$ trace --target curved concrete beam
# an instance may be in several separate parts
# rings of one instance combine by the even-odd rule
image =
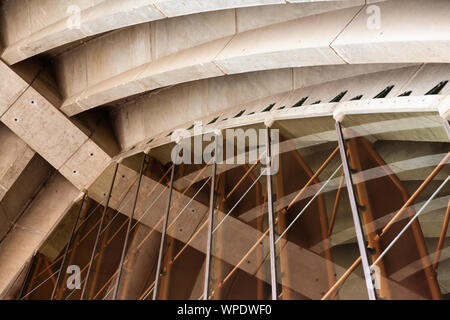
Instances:
[[[35,152],[31,149],[18,137],[5,126],[0,123],[0,150],[6,150],[0,154],[0,201],[2,200],[6,193],[18,178],[35,154]]]
[[[385,99],[370,100],[389,86],[394,86],[385,98],[393,98],[411,90],[409,98],[422,97],[441,81],[446,80],[450,72],[450,64],[408,65],[391,65],[345,65],[276,70],[215,78],[178,85],[157,93],[145,95],[111,109],[111,113],[117,138],[124,150],[139,142],[165,136],[176,128],[187,129],[196,121],[201,121],[204,125],[217,117],[216,123],[227,123],[243,110],[243,115],[233,121],[240,122],[244,116],[256,113],[249,118],[256,117],[268,106],[275,103],[271,111],[275,112],[280,108],[282,113],[289,109],[301,111],[310,106],[313,110],[322,104],[326,105],[341,93],[345,93],[340,102],[358,103],[350,99],[361,96],[360,105],[376,103]],[[450,94],[450,86],[446,85],[440,93],[443,97]],[[290,108],[306,97],[301,108]],[[181,108],[190,112],[180,112]],[[339,75],[346,78],[339,80]],[[437,96],[428,96],[432,99]]]
[[[5,1],[3,18],[7,22],[3,27],[3,37],[7,47],[0,57],[10,65],[46,51],[89,37],[110,31],[146,22],[167,18],[204,12],[228,9],[267,5],[292,3],[323,2],[338,2],[343,0],[210,0],[206,1],[200,0],[181,1],[177,0],[99,0],[95,1],[77,0],[59,0],[57,4],[43,0],[36,0],[29,2]],[[361,3],[365,0],[344,0]]]
[[[107,148],[103,148],[95,142],[95,134],[87,134],[74,124],[51,103],[29,84],[22,79],[5,64],[0,61],[0,73],[5,77],[0,80],[0,96],[9,103],[1,106],[0,113],[0,121],[4,124],[34,150],[38,153],[74,185],[81,190],[88,187],[109,164],[112,156],[106,152]]]
[[[337,1],[312,2],[293,4],[251,7],[195,14],[156,21],[118,30],[90,40],[83,44],[57,55],[56,61],[61,91],[64,98],[70,98],[92,87],[130,70],[137,68],[173,54],[235,35],[235,34],[305,17],[356,6],[361,4],[360,0],[343,0]]]
[[[79,93],[66,98],[61,109],[68,115],[73,115],[92,108],[137,94],[163,87],[190,81],[225,75],[280,68],[343,64],[348,63],[450,62],[450,22],[445,18],[450,12],[450,2],[443,0],[433,0],[433,6],[427,5],[418,0],[404,1],[380,2],[381,22],[380,29],[372,30],[367,27],[368,14],[363,7],[354,7],[302,18],[244,32],[212,41],[192,48],[186,49],[141,65],[93,85]],[[397,12],[402,12],[401,21],[414,21],[413,24],[399,23]],[[441,23],[430,25],[429,21],[437,20]]]
[[[0,244],[0,297],[6,294],[13,281],[19,274],[23,266],[41,246],[51,231],[60,221],[72,206],[79,195],[79,191],[68,181],[57,172],[52,175],[46,186],[37,196],[22,216],[13,227],[6,237]]]

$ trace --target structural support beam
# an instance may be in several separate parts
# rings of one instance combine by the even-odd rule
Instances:
[[[56,169],[79,190],[87,188],[97,179],[110,163],[112,154],[108,154],[93,140],[94,136],[81,130],[64,115],[47,99],[32,86],[34,82],[29,84],[21,78],[10,68],[0,60],[0,73],[3,77],[0,81],[0,121]],[[54,225],[45,225],[49,228],[38,233],[40,238],[38,242],[30,240],[30,244],[36,245],[44,240]],[[17,241],[17,245],[22,244],[24,238],[13,237],[17,231],[12,230],[8,236],[11,240]],[[71,202],[76,196],[71,190],[62,188],[68,195],[72,195]],[[33,253],[28,251],[28,255],[21,256],[23,259],[22,266]],[[11,280],[12,278],[5,276],[1,279]],[[35,82],[39,78],[39,74],[33,78]],[[60,195],[56,198],[64,199],[65,195]],[[31,214],[30,210],[23,215]],[[38,250],[37,246],[32,250]],[[62,186],[66,183],[61,181]],[[6,238],[4,242],[9,242]],[[17,267],[18,271],[22,267]]]
[[[222,30],[241,30],[236,26],[234,17],[216,22],[225,27],[213,26],[222,32],[218,38],[215,31],[209,39],[202,39],[186,47],[179,47],[162,56],[152,56],[146,50],[140,63],[131,65],[120,73],[105,72],[106,76],[82,88],[75,87],[68,90],[62,109],[67,115],[73,115],[94,107],[159,88],[201,79],[266,70],[302,67],[352,64],[385,63],[448,63],[450,59],[447,48],[449,42],[448,33],[450,25],[442,13],[450,11],[450,6],[446,0],[434,0],[432,6],[426,5],[420,0],[410,0],[407,7],[400,1],[386,1],[378,4],[382,13],[381,31],[367,28],[367,15],[363,1],[348,8],[295,19],[233,34]],[[74,56],[69,57],[62,64],[71,65],[76,60],[82,70],[87,69],[89,74],[95,74],[91,69],[98,70],[98,63],[88,63],[84,53],[77,52]],[[106,46],[103,55],[108,56],[110,50],[133,51],[135,47],[141,49],[138,44],[129,44],[132,33],[123,35],[124,44],[111,48]],[[152,50],[158,52],[170,45],[156,41],[162,36],[152,40]],[[69,66],[63,76],[64,82],[70,87],[73,74]],[[400,24],[396,23],[398,18],[396,12],[402,12],[403,18],[416,22]],[[422,41],[427,43],[429,50],[428,54],[423,54],[419,45]],[[428,25],[433,18],[440,21],[439,27]],[[80,82],[85,80],[88,75],[79,73]],[[434,34],[433,39],[428,38],[430,34]],[[109,42],[116,41],[110,37]],[[176,43],[185,41],[177,39]],[[418,36],[411,38],[411,34]],[[106,69],[113,69],[109,65]]]
[[[0,61],[0,72],[3,76],[0,85],[0,100],[5,102],[0,105],[0,121],[2,122],[29,146],[38,153],[80,190],[88,188],[110,163],[112,157],[107,153],[88,135],[76,126],[64,115],[35,89],[21,78],[5,64]]]
[[[214,221],[215,205],[215,195],[217,172],[217,156],[219,151],[218,148],[218,143],[219,135],[214,135],[215,141],[214,155],[212,167],[210,193],[209,203],[208,226],[208,231],[206,247],[205,266],[204,280],[203,293],[203,300],[208,300],[209,294],[210,288],[209,290],[210,277],[211,271],[210,273],[211,262],[212,242]],[[205,169],[208,167],[207,165]]]
[[[140,170],[139,178],[137,186],[132,210],[131,215],[128,220],[128,225],[123,247],[121,258],[118,269],[118,273],[116,282],[113,294],[113,300],[116,300],[120,284],[120,280],[121,278],[124,261],[128,245],[128,241],[132,227],[136,206],[138,200],[139,192],[146,162],[147,155],[145,154],[141,157],[143,157]]]
[[[5,126],[0,122],[0,150],[4,150],[0,155],[0,202],[8,191],[18,179],[20,175],[25,169],[32,159],[35,153],[30,147]]]
[[[351,173],[351,169],[348,162],[346,152],[345,141],[342,133],[342,129],[340,123],[336,121],[336,129],[338,137],[338,141],[345,177],[346,183],[354,224],[358,245],[361,256],[361,260],[363,267],[364,274],[368,296],[370,300],[376,300],[376,294],[372,278],[367,252],[361,221],[359,215],[356,199]]]
[[[83,300],[85,298],[86,290],[89,280],[90,273],[96,254],[96,252],[100,236],[102,232],[103,222],[106,215],[106,213],[109,207],[109,204],[114,186],[116,178],[119,165],[119,163],[116,163],[114,172],[109,191],[102,215],[100,221],[98,228],[98,231],[95,240],[90,259],[88,266],[87,272],[84,285],[82,290],[81,297],[80,299]]]
[[[167,200],[166,215],[165,215],[163,227],[161,236],[161,240],[158,259],[155,277],[155,283],[153,291],[153,300],[156,300],[158,295],[158,290],[161,274],[161,268],[164,251],[167,227],[170,211],[171,201],[173,189],[173,185],[175,169],[175,164],[172,166],[171,173],[169,190],[169,194]]]
[[[272,4],[285,4],[285,0],[239,0],[229,1],[217,0],[180,2],[176,0],[147,0],[143,1],[129,0],[111,0],[98,2],[88,5],[81,0],[61,1],[61,5],[56,6],[51,12],[46,12],[48,16],[44,20],[39,11],[33,8],[22,8],[29,4],[9,4],[8,12],[29,12],[31,19],[39,20],[44,26],[40,29],[34,30],[21,39],[13,39],[0,57],[10,65],[38,54],[82,39],[86,37],[91,37],[106,32],[138,24],[167,18],[200,13],[204,12],[254,6],[262,6]],[[17,19],[13,20],[7,19],[6,31],[12,39],[15,35],[13,31],[19,26],[15,25],[24,22]],[[78,20],[80,26],[72,27]],[[354,0],[356,5],[362,0]],[[70,11],[71,5],[75,7]]]
[[[265,171],[267,182],[267,197],[269,230],[269,240],[270,260],[271,288],[272,296],[272,300],[278,300],[277,287],[276,256],[275,245],[275,238],[273,205],[272,196],[273,196],[272,189],[272,170],[273,158],[271,147],[271,135],[270,128],[266,126],[266,173]]]
[[[67,244],[60,266],[60,271],[58,274],[51,296],[50,300],[53,300],[57,292],[61,277],[61,274],[65,273],[64,268],[67,256],[68,256],[69,250],[73,242],[76,232],[81,214],[83,210],[83,206],[85,202],[87,194],[84,194],[82,198],[79,210],[71,232],[71,235]]]
[[[4,295],[24,265],[43,243],[49,233],[74,204],[74,200],[79,195],[79,191],[63,177],[55,172],[50,178],[46,185],[39,193],[8,235],[0,245],[0,298]]]

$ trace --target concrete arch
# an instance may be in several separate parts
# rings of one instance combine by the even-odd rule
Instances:
[[[369,105],[380,112],[386,110],[394,112],[408,106],[409,102],[419,110],[422,106],[424,111],[440,111],[442,115],[447,112],[448,104],[445,98],[450,92],[450,87],[445,86],[438,96],[426,96],[423,103],[424,95],[441,81],[447,80],[450,69],[450,64],[388,64],[384,65],[345,65],[286,69],[220,77],[178,85],[154,94],[148,94],[111,109],[112,117],[117,138],[123,149],[127,149],[138,143],[142,143],[147,147],[146,142],[153,138],[155,144],[160,144],[155,140],[171,141],[165,136],[175,129],[187,129],[196,121],[201,121],[205,125],[217,117],[215,125],[228,126],[232,124],[246,123],[246,116],[249,122],[262,121],[273,113],[281,116],[285,114],[312,117],[320,116],[322,110],[330,116],[335,112],[336,116],[360,109],[369,110]],[[372,99],[389,86],[394,86],[384,99]],[[345,93],[339,103],[328,103],[343,92]],[[275,104],[269,113],[260,113],[270,104]],[[305,98],[301,108],[291,108],[298,102]],[[409,97],[395,99],[400,95],[411,90]],[[180,115],[180,105],[189,111]],[[233,119],[240,111],[245,111],[239,119]],[[361,95],[358,101],[351,100]],[[333,74],[335,78],[329,78]]]
[[[449,44],[450,24],[445,17],[450,13],[450,4],[446,1],[434,0],[432,7],[418,0],[408,1],[399,0],[380,3],[381,19],[380,29],[368,29],[367,24],[368,15],[365,7],[360,6],[309,16],[243,32],[221,38],[190,48],[184,49],[166,56],[133,67],[66,97],[61,108],[63,112],[70,116],[98,106],[158,88],[191,81],[219,76],[274,69],[326,65],[378,63],[450,63]],[[429,25],[430,19],[442,21],[442,23]],[[401,18],[395,13],[402,11]],[[80,65],[86,65],[86,60]]]
[[[106,32],[146,22],[197,13],[245,7],[249,7],[278,4],[312,2],[303,0],[293,0],[289,1],[281,0],[211,0],[207,1],[151,0],[138,1],[134,0],[75,0],[62,0],[50,3],[46,0],[39,0],[29,2],[5,1],[3,12],[3,17],[7,23],[4,27],[3,39],[7,47],[0,57],[10,65],[33,56],[61,46]],[[359,4],[364,3],[364,0],[346,0]],[[342,0],[327,0],[326,2],[342,2]],[[39,9],[46,6],[45,11]]]

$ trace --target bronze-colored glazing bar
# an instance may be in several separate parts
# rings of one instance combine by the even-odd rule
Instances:
[[[100,239],[99,237],[100,242],[98,246],[98,252],[94,258],[95,264],[93,261],[93,270],[91,271],[92,275],[90,282],[90,286],[89,290],[86,295],[91,300],[95,292],[95,288],[97,287],[97,283],[98,281],[105,256],[106,245],[106,241],[108,238],[111,228],[110,230],[111,222],[115,218],[111,215],[106,214],[105,219],[105,227],[100,234]],[[118,215],[118,211],[117,212]]]
[[[332,234],[335,222],[338,209],[340,200],[340,196],[341,194],[344,181],[345,178],[344,173],[343,173],[341,177],[338,189],[336,195],[336,197],[332,213],[329,228],[328,232],[328,236],[329,238]]]
[[[433,271],[437,272],[436,271],[438,267],[440,256],[441,251],[443,246],[449,223],[450,217],[450,200],[449,202],[444,220],[443,225],[441,232],[440,237],[436,251],[435,258],[433,265]],[[447,135],[450,141],[450,127],[448,119],[444,119],[444,127],[446,131]]]
[[[383,229],[380,236],[375,236],[376,240],[383,234],[392,227],[392,226],[406,210],[406,209],[412,205],[412,204],[421,193],[447,163],[450,158],[450,151],[432,172],[424,181],[414,193],[397,212],[396,214]]]
[[[273,214],[272,188],[272,182],[271,177],[272,173],[271,169],[272,161],[271,142],[270,135],[270,128],[266,126],[266,153],[267,159],[266,163],[267,191],[268,215],[269,229],[269,239],[270,261],[271,282],[272,300],[278,300],[277,287],[276,264],[275,240],[275,236]]]
[[[354,188],[350,169],[347,159],[346,151],[342,129],[340,123],[336,120],[336,128],[338,139],[339,146],[347,188],[354,223],[355,231],[357,238],[358,245],[361,256],[361,262],[362,262],[368,295],[370,300],[376,300],[376,295],[374,286],[372,280],[369,262],[361,223],[357,206]]]
[[[416,191],[408,200],[405,204],[397,213],[388,223],[382,231],[381,234],[376,236],[376,238],[382,237],[392,226],[394,221],[398,220],[399,212],[400,214],[407,209],[422,192],[442,168],[444,164],[448,161],[448,157],[450,154],[449,152],[444,159],[433,171]],[[345,280],[350,274],[345,273],[337,283],[342,284],[341,280]],[[354,262],[358,265],[361,261],[361,256]],[[332,288],[328,291],[327,295],[334,289]],[[344,278],[345,274],[347,276]]]
[[[450,178],[450,176],[447,176],[447,177],[444,181],[429,198],[423,205],[415,214],[403,228],[389,244],[378,256],[371,266],[372,267],[378,263],[382,259],[404,233],[417,218],[421,213],[424,209],[434,198],[441,190],[446,184]]]
[[[444,219],[444,220],[439,240],[437,248],[433,265],[433,271],[436,272],[439,262],[441,251],[444,244],[444,242],[446,235],[450,219],[450,201],[449,201]]]
[[[161,268],[162,260],[164,252],[164,247],[166,235],[167,225],[170,211],[170,207],[173,188],[173,184],[175,168],[175,164],[172,167],[170,182],[170,187],[167,204],[165,217],[163,227],[160,246],[157,266],[155,280],[155,285],[153,293],[153,300],[156,300],[157,298]]]
[[[108,194],[108,196],[102,215],[98,231],[96,237],[89,264],[84,285],[82,291],[81,295],[80,300],[84,300],[89,278],[90,273],[95,255],[101,231],[102,231],[103,221],[106,215],[109,205],[109,201],[110,201],[114,185],[116,178],[119,165],[119,163],[116,163],[112,181],[110,187]]]
[[[448,227],[450,218],[450,200],[449,202],[444,220],[442,229],[439,241],[436,252],[434,264],[433,262],[433,271],[436,271],[439,263],[440,255],[444,242]],[[444,119],[444,127],[446,131],[447,135],[450,141],[450,127],[448,119]]]
[[[160,179],[155,185],[152,189],[145,197],[148,198],[152,195],[155,190],[157,186],[159,186],[166,176],[172,169],[173,164]],[[120,232],[127,223],[129,218],[127,218],[124,222],[116,231],[111,238],[107,241],[107,245],[109,245]],[[141,241],[142,242],[138,245],[138,249],[140,248],[142,244],[146,241],[150,234],[156,229],[160,222],[158,222],[158,224],[153,228],[149,232],[149,233],[145,239]],[[148,207],[139,218],[137,222],[133,225],[132,229],[136,226],[145,215],[148,209]],[[162,221],[162,219],[159,220]],[[150,205],[149,208],[151,207]]]
[[[450,141],[450,128],[449,121],[446,119],[444,119],[444,127],[446,131],[447,135]]]
[[[121,258],[118,270],[118,274],[116,280],[116,282],[112,299],[115,300],[117,299],[118,290],[120,285],[120,280],[123,268],[124,261],[129,237],[133,220],[140,189],[143,174],[147,156],[148,155],[144,154],[141,165],[139,178],[134,201],[131,214],[128,220],[128,225],[126,234],[123,246]]]
[[[295,203],[306,190],[310,185],[322,172],[328,165],[331,161],[337,154],[339,150],[338,146],[324,162],[321,166],[316,172],[303,187],[289,204],[283,211],[283,213],[286,213]]]
[[[213,225],[214,212],[215,210],[214,206],[215,200],[214,201],[215,193],[215,189],[217,169],[217,148],[218,144],[217,141],[219,137],[216,134],[215,139],[215,147],[214,156],[215,158],[213,166],[212,181],[211,183],[210,194],[209,215],[208,226],[207,247],[205,265],[204,289],[203,296],[203,300],[208,300],[209,288],[211,256],[212,241]]]
[[[138,300],[144,300],[149,296],[152,291],[152,290],[154,287],[155,282],[153,282],[144,292],[139,298]]]
[[[36,254],[34,254],[31,259],[28,268],[27,273],[25,277],[24,281],[22,285],[20,293],[18,298],[20,299],[23,297],[28,286],[27,286],[31,278],[32,272],[34,268],[35,270],[36,264]]]
[[[268,228],[261,236],[247,252],[241,259],[228,274],[222,281],[219,285],[219,286],[223,286],[230,278],[239,268],[246,260],[251,253],[252,253],[255,248],[257,248],[261,241],[268,235],[270,230]]]
[[[186,188],[183,192],[182,194],[179,194],[178,199],[180,199],[183,194],[184,196],[197,181],[198,183],[198,179],[204,172],[208,167],[208,165],[204,166],[201,170],[200,169],[197,175],[195,177]]]
[[[69,252],[69,248],[70,248],[74,239],[79,220],[87,195],[88,194],[84,193],[81,202],[74,225],[71,232],[71,236],[70,237],[64,253],[60,269],[62,270],[58,274],[51,297],[51,300],[53,300],[57,291],[61,277],[61,274],[63,274],[64,266]]]
[[[37,276],[38,277],[45,273],[48,270],[62,260],[64,256],[61,256],[55,260],[47,267],[43,270],[38,273]],[[100,205],[100,202],[90,213],[86,218],[84,218],[79,227],[80,228],[90,217]],[[88,231],[90,233],[88,234],[86,234],[82,239],[78,241],[78,245],[82,243],[84,239],[86,239],[89,234],[91,233],[93,229]],[[72,253],[72,249],[70,249],[68,253]],[[98,225],[98,221],[97,224],[95,225]]]
[[[115,277],[117,276],[119,270],[116,270],[114,273],[103,285],[93,297],[92,299],[95,300],[97,299],[100,293],[104,291],[114,278]]]
[[[224,200],[225,201],[229,199],[229,198],[237,189],[243,182],[254,169],[257,166],[261,159],[265,154],[265,152],[261,154],[257,160],[246,172],[238,182],[228,194]]]
[[[209,220],[207,218],[207,220],[202,223],[202,224],[197,230],[190,238],[185,244],[183,247],[169,263],[173,264],[186,249],[191,243],[196,236],[202,231],[204,227],[208,224]]]
[[[341,277],[328,291],[321,299],[322,300],[327,300],[329,297],[330,299],[331,294],[337,290],[351,274],[359,265],[361,262],[361,257],[359,257]]]
[[[381,234],[376,236],[376,238],[382,237],[393,225],[394,221],[398,220],[399,212],[400,214],[407,209],[422,192],[442,168],[444,164],[448,161],[448,157],[450,154],[449,152],[444,159],[433,171],[416,191],[408,200],[405,204],[397,213],[394,217],[390,220],[382,231]],[[351,272],[349,273],[346,272],[336,283],[337,285],[330,289],[325,296],[327,296],[339,286],[347,279]],[[361,263],[361,256],[355,262],[356,265],[355,268]],[[355,269],[353,268],[352,272]]]
[[[54,275],[54,274],[49,266],[48,258],[45,255],[44,260],[44,262],[46,266],[47,266],[49,271],[48,272],[51,278],[50,278],[54,284],[55,286],[56,284],[56,280],[53,275]]]
[[[129,218],[125,220],[125,221],[117,231],[109,238],[108,239],[102,249],[103,249],[109,246],[110,244],[115,238],[119,233],[123,227],[128,221]],[[132,184],[128,186],[126,191],[120,196],[118,207],[120,207],[125,197],[128,193],[134,183],[138,179],[139,175],[140,174],[137,174],[136,179]],[[75,243],[76,244],[81,244],[84,239],[86,239],[87,235],[91,233],[93,229],[92,227],[88,232],[82,239]],[[81,272],[85,272],[83,271],[91,264],[89,263],[82,268]],[[92,213],[80,224],[80,228],[86,220],[90,217]],[[117,273],[117,270],[114,275],[108,280],[108,284],[112,279]],[[100,254],[97,253],[94,258],[94,262]],[[56,260],[51,264],[54,264],[62,258],[63,257],[61,257]],[[97,292],[97,294],[92,298],[94,299],[98,296],[99,292]],[[107,227],[105,227],[102,231],[101,233],[105,231],[106,231]],[[100,204],[98,204],[94,210],[98,208]],[[96,226],[97,226],[99,222],[98,220],[95,225]],[[69,252],[73,252],[73,249],[70,249]],[[170,170],[169,168],[168,173]],[[126,263],[126,259],[125,262],[123,263]]]

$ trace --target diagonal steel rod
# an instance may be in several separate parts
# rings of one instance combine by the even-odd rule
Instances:
[[[444,119],[444,127],[446,131],[447,135],[450,141],[450,128],[449,121],[446,119]]]
[[[250,248],[244,256],[228,274],[222,281],[219,285],[219,286],[223,286],[224,283],[228,281],[231,277],[242,264],[245,260],[265,237],[269,234],[270,229],[267,229],[251,248]],[[180,255],[183,251],[190,243],[195,237],[195,236],[199,234],[202,229],[208,224],[208,220],[207,219],[200,227],[196,232],[175,257],[172,262],[176,260]],[[315,198],[331,180],[330,178],[319,191],[315,194],[313,199],[305,206],[307,207]],[[337,172],[336,170],[335,173],[330,177],[332,178]],[[278,238],[278,240],[274,242],[277,243],[280,238]],[[262,172],[264,172],[268,169],[264,169],[264,171]],[[338,171],[340,168],[339,166]]]
[[[270,230],[268,228],[261,236],[247,252],[242,258],[234,267],[222,281],[219,285],[219,286],[223,286],[237,270],[247,258],[256,247],[258,247],[259,243],[268,235]]]
[[[162,195],[165,190],[165,188],[153,202],[139,218],[137,222],[133,225],[132,230],[136,227],[136,225],[140,222],[150,209],[153,205]],[[157,186],[161,185],[160,184],[171,170],[171,168],[169,168],[155,185],[152,189],[146,196],[148,198],[152,195]],[[129,217],[127,217],[127,218],[118,229],[110,239],[107,241],[108,246],[111,242],[120,231],[127,225]],[[139,173],[136,178],[137,180],[139,176]],[[126,204],[125,205],[128,203],[129,199],[128,199]],[[120,214],[120,210],[116,210],[119,212]],[[115,218],[118,214],[116,214]],[[106,228],[103,229],[106,230]]]
[[[30,280],[32,272],[36,264],[36,252],[31,258],[25,278],[21,288],[21,290],[19,295],[19,299],[24,296],[27,286],[27,285]]]
[[[403,207],[397,211],[396,215],[388,222],[380,234],[374,238],[378,240],[380,238],[392,227],[394,220],[398,220],[400,215],[407,209],[411,206],[411,205],[423,191],[426,187],[432,180],[440,171],[448,160],[450,153],[447,154],[447,155],[430,174],[418,188],[414,194],[408,199]],[[344,283],[340,280],[345,280],[350,274],[345,273],[338,281],[337,283]],[[356,266],[362,261],[360,256],[355,262]],[[328,291],[326,295],[330,295],[328,294],[338,287],[332,288]]]
[[[338,153],[340,148],[338,146],[324,162],[321,166],[309,180],[305,185],[298,193],[285,209],[283,211],[284,213],[288,211],[295,203],[301,196],[306,190],[309,186],[322,172],[328,165],[337,154]]]
[[[143,157],[140,170],[139,178],[131,214],[128,220],[128,226],[123,246],[121,258],[119,265],[117,279],[116,277],[116,282],[113,295],[113,300],[117,299],[118,290],[120,285],[120,281],[123,268],[124,261],[128,243],[129,236],[131,231],[131,228],[138,199],[143,174],[147,156],[145,153]]]
[[[201,226],[196,228],[197,231],[193,234],[191,236],[180,251],[176,255],[176,256],[169,261],[169,264],[173,264],[181,255],[200,231],[208,224],[209,219],[206,220]],[[170,229],[183,211],[184,211],[211,179],[213,177],[209,177],[195,195],[191,198],[189,202],[180,212],[167,228]],[[145,300],[151,293],[155,284],[155,280],[144,292],[140,297],[139,300]],[[149,232],[144,240],[139,244],[142,244],[159,225],[164,217],[164,215],[158,222],[155,226],[152,231]],[[204,172],[208,165],[212,163],[211,160],[206,167],[200,171]],[[191,186],[190,184],[183,193],[184,195]],[[198,174],[196,178],[200,176]],[[203,293],[202,296],[203,298]]]
[[[173,165],[172,168],[170,182],[170,186],[168,198],[167,202],[166,213],[163,226],[160,245],[158,260],[155,278],[155,288],[153,292],[153,300],[156,300],[158,292],[160,274],[161,272],[161,267],[164,248],[167,228],[168,219],[169,217],[171,200],[173,189],[173,183],[174,177],[175,165]]]
[[[214,228],[213,232],[214,234],[225,221],[234,210],[248,193],[255,185],[258,181],[263,175],[265,171],[264,172],[259,175],[259,176],[244,193],[241,197],[228,212],[222,219],[218,225]]]
[[[210,274],[211,254],[212,244],[213,222],[214,214],[215,210],[214,206],[215,200],[214,201],[215,195],[215,189],[217,170],[217,155],[218,137],[216,134],[215,139],[215,144],[214,159],[212,176],[212,180],[210,190],[209,216],[207,243],[207,249],[205,259],[205,270],[204,283],[203,300],[208,300]]]
[[[119,165],[119,163],[116,163],[114,172],[113,176],[108,195],[101,219],[99,227],[92,252],[87,272],[85,284],[84,284],[81,295],[80,300],[84,300],[89,277],[96,251],[98,244],[99,239],[102,228],[103,222],[107,212],[113,189],[116,178]]]
[[[405,226],[390,243],[371,265],[371,268],[377,264],[387,253],[392,247],[406,231],[412,223],[413,223],[426,207],[434,198],[446,184],[450,178],[450,174],[431,196],[423,205],[417,212],[409,221]]]
[[[45,283],[49,280],[55,276],[53,275],[55,275],[61,271],[61,269],[58,269],[58,270],[50,274],[50,276],[43,281],[38,285],[36,286],[19,300],[23,300],[24,299],[30,295]]]
[[[139,298],[139,300],[146,300],[149,295],[153,292],[155,282],[153,282]]]
[[[228,194],[225,199],[225,201],[229,199],[229,198],[237,189],[248,176],[254,169],[260,161],[263,156],[265,155],[266,151],[264,151],[259,157],[255,163],[251,166],[241,178],[238,182]]]
[[[322,300],[327,300],[331,295],[334,292],[340,287],[351,274],[359,265],[361,262],[361,256],[360,256],[341,277],[328,291],[321,299]]]
[[[342,166],[341,164],[328,179],[314,195],[310,200],[302,209],[293,220],[289,225],[277,239],[276,243],[278,243],[280,239],[284,237],[284,236],[287,232],[300,217],[317,197],[328,184],[341,168]]]
[[[349,164],[347,158],[345,145],[341,125],[337,120],[336,123],[336,128],[339,146],[345,177],[353,219],[357,240],[362,262],[368,295],[370,300],[376,300],[376,295],[374,286],[371,275],[371,271],[369,265],[367,250],[365,243],[364,236],[357,206],[355,192],[353,187],[353,183]]]
[[[121,195],[119,202],[119,206],[123,206],[123,201],[125,197],[134,183],[135,183],[139,176],[139,174],[137,174],[136,179],[128,186],[126,191]],[[125,224],[122,224],[122,227],[111,236],[106,243],[107,244],[103,247],[105,248],[110,245],[110,244],[115,238],[119,233],[119,232],[123,226]],[[85,239],[87,235],[91,233],[94,229],[95,228],[91,228],[85,236],[77,243],[80,244]],[[89,263],[88,263],[82,268],[82,272],[91,264]],[[80,228],[85,221],[87,219],[92,215],[92,211],[91,214],[80,224]],[[52,265],[59,261],[63,256],[59,257],[56,261],[52,263]],[[94,256],[94,261],[98,258],[98,253]],[[96,208],[93,210],[96,210],[100,205],[101,204],[97,204]],[[151,196],[152,191],[147,195],[147,196]],[[101,233],[102,234],[106,229],[107,228],[104,228]],[[93,227],[98,226],[98,220],[97,223]],[[71,249],[68,251],[70,252],[73,250]],[[170,168],[169,170],[166,172],[170,172]],[[86,281],[82,281],[83,284]],[[135,224],[133,228],[132,229],[137,225]],[[128,221],[126,219],[125,223]]]
[[[402,207],[384,228],[383,227],[382,234],[384,234],[393,225],[406,210],[412,204],[425,188],[434,178],[447,163],[449,161],[450,157],[450,151],[444,158],[421,185]]]
[[[437,248],[433,265],[433,271],[436,272],[439,262],[441,251],[444,244],[444,242],[446,235],[450,219],[450,199],[449,201],[444,219],[444,220],[440,236]]]
[[[38,277],[45,273],[45,272],[56,264],[63,259],[63,257],[62,255],[59,257],[47,267],[43,270],[38,273],[36,277]],[[80,224],[79,228],[87,221],[98,208],[101,204],[99,202],[97,205],[91,212],[88,216],[84,218],[82,222]],[[82,239],[77,242],[79,244],[85,239]],[[69,253],[71,253],[73,249],[69,249]]]
[[[77,227],[80,217],[87,195],[88,194],[84,193],[77,215],[76,219],[71,232],[71,235],[67,244],[63,257],[61,264],[60,270],[64,270],[64,266],[67,258],[68,253],[74,239]],[[57,291],[61,277],[61,274],[64,272],[59,272],[52,292],[51,299],[49,300],[53,300]]]
[[[270,261],[271,284],[272,300],[278,300],[277,287],[276,259],[275,244],[275,238],[273,209],[272,192],[272,172],[271,168],[272,164],[272,155],[270,133],[270,128],[266,126],[266,154],[267,158],[266,165],[266,173],[267,195],[268,212],[269,232],[269,239]]]
[[[98,203],[97,204],[94,209],[91,210],[89,214],[87,214],[85,218],[83,220],[78,227],[78,230],[84,225],[95,212],[101,205],[103,203],[103,199],[102,202]],[[77,243],[79,245],[84,242],[84,241],[95,229],[98,225],[100,221],[101,217],[96,221],[96,222]],[[37,276],[40,276],[53,266],[63,259],[64,255],[62,255],[59,257],[53,262],[47,268],[40,272]],[[134,180],[128,187],[126,191],[125,191],[123,195],[121,195],[119,202],[119,206],[122,206],[122,203],[125,197],[129,190],[135,182],[137,180]],[[68,253],[72,253],[72,248],[71,250],[70,248]]]

